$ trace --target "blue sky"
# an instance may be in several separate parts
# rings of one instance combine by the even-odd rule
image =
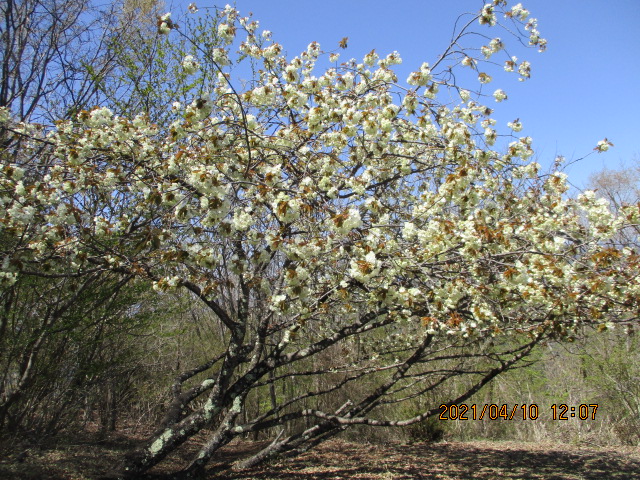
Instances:
[[[522,0],[523,4],[539,22],[539,30],[549,43],[547,51],[541,54],[531,50],[521,56],[532,62],[532,79],[518,83],[512,74],[495,75],[489,92],[502,87],[509,95],[508,101],[498,104],[486,102],[496,109],[496,117],[503,126],[510,120],[520,118],[524,126],[521,135],[533,136],[538,162],[549,165],[558,154],[574,161],[590,153],[598,141],[606,137],[616,145],[609,152],[592,155],[567,167],[570,179],[575,186],[584,188],[591,172],[640,160],[640,0]],[[263,29],[272,30],[274,39],[282,44],[290,56],[298,55],[310,41],[318,41],[325,50],[333,50],[344,36],[349,37],[349,48],[341,54],[341,59],[360,58],[374,47],[380,55],[397,50],[403,58],[403,65],[397,69],[401,81],[407,77],[404,73],[418,68],[423,61],[432,63],[448,44],[455,21],[461,13],[479,11],[483,0],[270,0],[237,0],[235,4],[243,15],[251,11]],[[211,2],[195,0],[199,7],[211,6]],[[488,31],[489,36],[504,35]],[[467,88],[477,88],[473,81]]]

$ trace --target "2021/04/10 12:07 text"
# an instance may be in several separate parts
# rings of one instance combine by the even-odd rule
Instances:
[[[443,404],[439,407],[441,411],[439,417],[442,420],[481,420],[485,419],[494,420],[511,420],[515,419],[526,420],[536,420],[539,416],[540,408],[535,404],[516,404],[512,407],[506,404],[499,405],[495,404],[486,404],[482,405],[470,404],[451,405]],[[571,418],[576,418],[582,420],[595,419],[598,404],[581,404],[578,406],[571,406],[564,404],[552,404],[550,408],[553,420],[568,420]]]

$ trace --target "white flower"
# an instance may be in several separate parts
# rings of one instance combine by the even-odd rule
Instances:
[[[317,57],[320,53],[321,52],[320,45],[319,43],[314,41],[310,43],[307,47],[306,54],[310,57]]]
[[[521,131],[523,127],[521,122],[517,119],[512,122],[508,122],[507,125],[510,128],[515,132],[517,132]]]
[[[275,295],[271,297],[269,308],[270,311],[282,311],[286,310],[287,306],[287,301],[286,303],[287,296],[280,294],[279,295]]]
[[[337,77],[336,82],[336,86],[338,90],[347,90],[353,86],[354,76],[350,71],[346,73],[341,75]]]
[[[494,11],[494,6],[490,4],[485,4],[481,13],[479,17],[479,23],[483,25],[496,26],[497,20]]]
[[[200,65],[195,59],[192,55],[188,55],[183,59],[182,64],[183,68],[186,74],[190,75],[194,73],[199,69]]]
[[[407,80],[408,85],[421,86],[426,86],[431,78],[431,71],[428,63],[423,63],[419,71],[411,73]]]
[[[492,77],[489,75],[483,72],[481,72],[478,77],[478,79],[480,83],[485,84],[489,83],[492,81]]]
[[[613,144],[606,138],[597,143],[595,150],[599,153],[607,151]]]
[[[517,64],[517,57],[513,56],[512,55],[511,59],[506,61],[504,66],[504,70],[508,72],[512,72],[514,71]]]
[[[16,202],[7,212],[12,219],[16,222],[24,224],[31,222],[34,217],[36,212],[35,207],[30,205],[26,206],[22,206]]]
[[[504,100],[508,98],[506,94],[502,89],[498,89],[493,93],[494,99],[495,97],[496,102],[501,102]]]
[[[92,110],[88,119],[85,120],[88,126],[97,127],[111,124],[113,120],[113,113],[108,107],[102,107]]]
[[[401,108],[396,105],[387,105],[382,111],[381,113],[383,117],[388,119],[392,119],[396,117],[400,109]]]
[[[372,251],[365,255],[364,259],[360,260],[353,258],[350,263],[350,268],[349,272],[350,276],[362,282],[365,282],[379,273],[381,268],[381,262],[376,257],[375,253]]]
[[[272,59],[274,58],[282,52],[282,47],[279,43],[274,43],[268,47],[263,50],[262,55],[267,59]]]
[[[491,49],[492,53],[496,53],[505,47],[504,46],[504,45],[500,38],[495,38],[491,40],[489,44],[489,48]]]
[[[402,59],[400,55],[397,51],[394,51],[386,56],[385,63],[387,66],[392,65],[397,65],[402,64]]]
[[[530,78],[531,74],[531,72],[530,63],[527,61],[523,61],[518,67],[518,72],[523,78],[521,79]]]
[[[439,85],[436,83],[432,83],[429,87],[425,89],[424,94],[426,97],[431,99],[435,98],[439,90]]]
[[[220,66],[230,65],[230,62],[228,58],[226,50],[222,48],[215,48],[213,49],[212,50],[212,60]]]
[[[235,212],[232,223],[235,229],[239,231],[245,231],[251,226],[253,217],[249,212],[243,211]]]
[[[414,226],[416,225],[411,222],[405,222],[403,230],[402,235],[405,240],[412,240],[417,234],[416,227]]]
[[[297,199],[293,199],[288,196],[284,192],[280,192],[276,198],[272,203],[273,210],[277,218],[281,221],[285,223],[291,222],[295,220],[299,217],[300,203]]]
[[[377,134],[378,130],[378,125],[374,120],[370,119],[366,119],[363,123],[363,128],[366,134],[373,135]]]
[[[235,30],[234,26],[225,23],[221,23],[218,27],[218,35],[228,43],[232,41],[235,35]]]
[[[18,274],[15,272],[6,272],[2,271],[1,273],[0,271],[0,286],[5,287],[9,287],[16,283]]]
[[[488,60],[491,56],[504,48],[504,45],[500,39],[501,38],[493,38],[487,46],[481,46],[481,52]]]
[[[198,8],[196,4],[194,3],[190,3],[188,6],[188,11],[193,14],[197,12],[198,10]]]
[[[485,137],[487,144],[492,145],[494,145],[497,138],[497,133],[494,129],[487,127],[484,132]]]
[[[285,67],[285,72],[283,73],[283,77],[287,83],[293,83],[297,82],[299,78],[299,74],[298,69],[297,67],[291,64],[290,64]]]
[[[464,66],[471,67],[475,67],[476,63],[475,59],[472,58],[468,56],[464,56],[466,57],[461,61],[461,64]]]
[[[371,52],[366,55],[365,56],[363,60],[364,64],[370,67],[374,65],[374,63],[378,60],[379,56],[375,52],[373,49]]]
[[[355,208],[350,208],[349,210],[332,218],[329,222],[330,228],[341,234],[347,234],[352,230],[361,226],[362,222],[359,211]]]
[[[524,9],[521,3],[518,3],[518,4],[512,7],[511,12],[512,16],[520,19],[521,20],[525,20],[529,14],[528,10]]]
[[[340,231],[347,232],[359,227],[363,224],[360,215],[359,210],[355,208],[349,208],[347,218],[343,221],[342,227]]]
[[[170,18],[172,13],[168,12],[161,16],[159,20],[158,29],[158,33],[161,34],[168,34],[173,26],[173,23]]]
[[[24,169],[23,169],[16,164],[10,164],[9,168],[5,169],[4,172],[7,176],[15,180],[19,180],[23,178],[24,176]]]

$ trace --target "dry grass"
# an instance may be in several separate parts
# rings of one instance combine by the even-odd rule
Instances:
[[[263,479],[267,480],[322,479],[369,479],[374,480],[405,479],[456,480],[495,479],[520,480],[628,480],[640,477],[640,447],[592,447],[565,445],[483,441],[467,442],[419,443],[407,445],[373,445],[334,440],[322,445],[317,449],[295,459],[283,461],[221,477],[215,477],[213,465],[206,479],[223,478],[233,480]],[[119,435],[99,441],[98,437],[62,438],[55,444],[36,447],[17,442],[4,447],[5,452],[0,458],[0,479],[9,480],[93,480],[113,468],[135,439],[130,436]],[[172,471],[178,470],[191,455],[188,451],[173,457],[160,468],[154,468],[153,479],[167,479]],[[256,445],[249,443],[239,443],[228,447],[224,453],[227,459],[240,452],[255,449]]]

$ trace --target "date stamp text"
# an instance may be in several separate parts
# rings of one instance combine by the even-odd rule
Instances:
[[[540,415],[540,409],[536,403],[530,404],[520,404],[510,405],[486,404],[482,405],[470,404],[449,405],[445,404],[440,405],[440,420],[481,420],[485,419],[492,420],[537,420]],[[595,420],[596,412],[598,408],[599,404],[581,404],[577,406],[572,406],[565,404],[551,404],[550,410],[552,420],[568,420],[572,418],[583,420]]]

